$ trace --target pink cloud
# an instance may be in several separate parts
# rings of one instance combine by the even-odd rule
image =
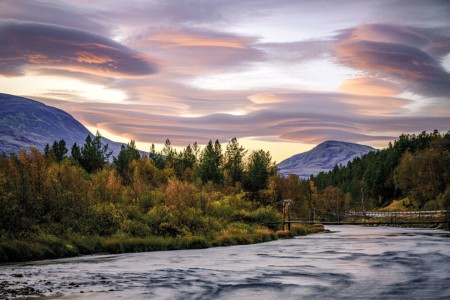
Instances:
[[[2,43],[0,50],[0,74],[7,76],[21,75],[26,67],[62,69],[100,76],[113,77],[139,77],[157,73],[159,66],[155,59],[126,47],[114,41],[104,37],[79,30],[45,24],[18,22],[2,22],[0,26],[0,39]]]
[[[147,40],[161,43],[163,47],[171,48],[172,47],[216,47],[235,48],[240,49],[247,48],[247,44],[255,42],[254,38],[222,35],[212,34],[212,32],[195,32],[169,31],[159,33],[148,38]]]
[[[375,24],[371,25],[365,24],[349,30],[340,36],[334,49],[338,62],[346,66],[360,70],[367,74],[378,78],[396,81],[404,89],[423,95],[437,97],[446,97],[450,91],[450,74],[444,70],[437,59],[427,52],[426,48],[434,43],[432,36],[428,38],[418,29],[401,27]]]
[[[176,114],[176,107],[169,109],[153,101],[141,101],[132,105],[122,104],[73,103],[59,104],[61,108],[67,110],[86,125],[98,127],[116,135],[151,143],[162,143],[168,137],[176,146],[184,146],[195,141],[203,143],[216,138],[222,141],[226,141],[235,136],[239,138],[263,136],[274,136],[284,140],[310,143],[323,141],[329,138],[353,141],[376,141],[383,142],[395,138],[399,132],[412,132],[411,124],[415,122],[419,124],[413,128],[423,127],[432,130],[439,127],[449,118],[417,117],[404,118],[400,116],[404,105],[410,104],[409,100],[392,97],[376,97],[361,95],[351,95],[340,93],[261,93],[258,97],[267,97],[267,101],[251,104],[253,111],[241,116],[214,112],[217,107],[201,117],[186,117]],[[216,104],[212,101],[207,102],[208,94],[203,94],[198,105],[226,105],[226,96]],[[249,105],[243,98],[240,105]]]
[[[394,96],[399,94],[403,91],[397,85],[392,82],[384,80],[378,78],[368,77],[359,77],[357,78],[349,79],[343,82],[340,88],[341,91],[346,93],[353,94],[370,95],[377,96],[375,95],[384,96]]]

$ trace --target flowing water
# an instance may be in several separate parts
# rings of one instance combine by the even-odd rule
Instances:
[[[262,244],[204,249],[115,255],[101,255],[15,264],[0,265],[0,282],[3,286],[3,297],[9,298],[14,295],[12,291],[32,290],[50,299],[301,299],[450,299],[450,232],[437,230],[378,227],[328,226],[328,232],[287,240],[281,240]]]

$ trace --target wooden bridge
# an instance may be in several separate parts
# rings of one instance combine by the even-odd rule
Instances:
[[[334,217],[336,221],[304,220],[291,220],[291,210],[292,200],[282,200],[283,206],[283,219],[281,223],[284,231],[286,225],[288,225],[288,230],[290,230],[290,224],[300,223],[301,224],[312,224],[335,225],[363,225],[372,226],[379,225],[398,226],[407,225],[414,226],[439,225],[444,224],[445,227],[450,228],[450,210],[417,211],[378,212],[362,211],[349,211],[343,214],[332,214],[328,213],[329,217]],[[350,219],[352,221],[345,221]]]

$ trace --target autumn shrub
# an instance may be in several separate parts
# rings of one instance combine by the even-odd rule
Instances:
[[[167,207],[163,206],[155,206],[145,215],[144,220],[149,227],[151,231],[154,235],[168,237],[174,237],[186,234],[187,232],[183,226],[179,226],[175,216],[170,211]]]
[[[276,211],[276,209],[270,206],[265,206],[267,207],[261,207],[251,212],[250,215],[251,221],[256,223],[265,224],[271,223],[278,222],[282,219],[281,218],[280,214]]]
[[[438,199],[440,203],[441,209],[446,210],[450,209],[450,185],[446,187],[445,191]]]
[[[442,205],[438,202],[440,201],[436,199],[434,200],[430,200],[425,203],[423,207],[423,210],[440,210],[441,206]]]
[[[220,219],[226,219],[230,217],[233,213],[234,211],[232,207],[227,203],[224,201],[213,201],[212,203],[211,201],[207,207],[207,214],[213,217]]]
[[[114,204],[111,203],[107,204],[100,204],[93,207],[92,215],[90,217],[91,233],[103,236],[107,236],[111,235],[115,233],[120,229],[120,225],[124,218],[123,219],[122,211],[120,211]]]
[[[143,237],[147,236],[151,234],[151,230],[149,226],[146,224],[140,221],[132,219],[125,219],[120,225],[120,231],[131,236],[136,237]]]

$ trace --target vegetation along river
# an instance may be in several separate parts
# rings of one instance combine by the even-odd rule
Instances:
[[[49,299],[241,299],[450,299],[450,232],[438,230],[379,227],[329,226],[328,232],[287,240],[280,240],[261,244],[193,250],[139,253],[115,255],[101,255],[23,263],[0,265],[1,299],[23,294],[40,294]]]

